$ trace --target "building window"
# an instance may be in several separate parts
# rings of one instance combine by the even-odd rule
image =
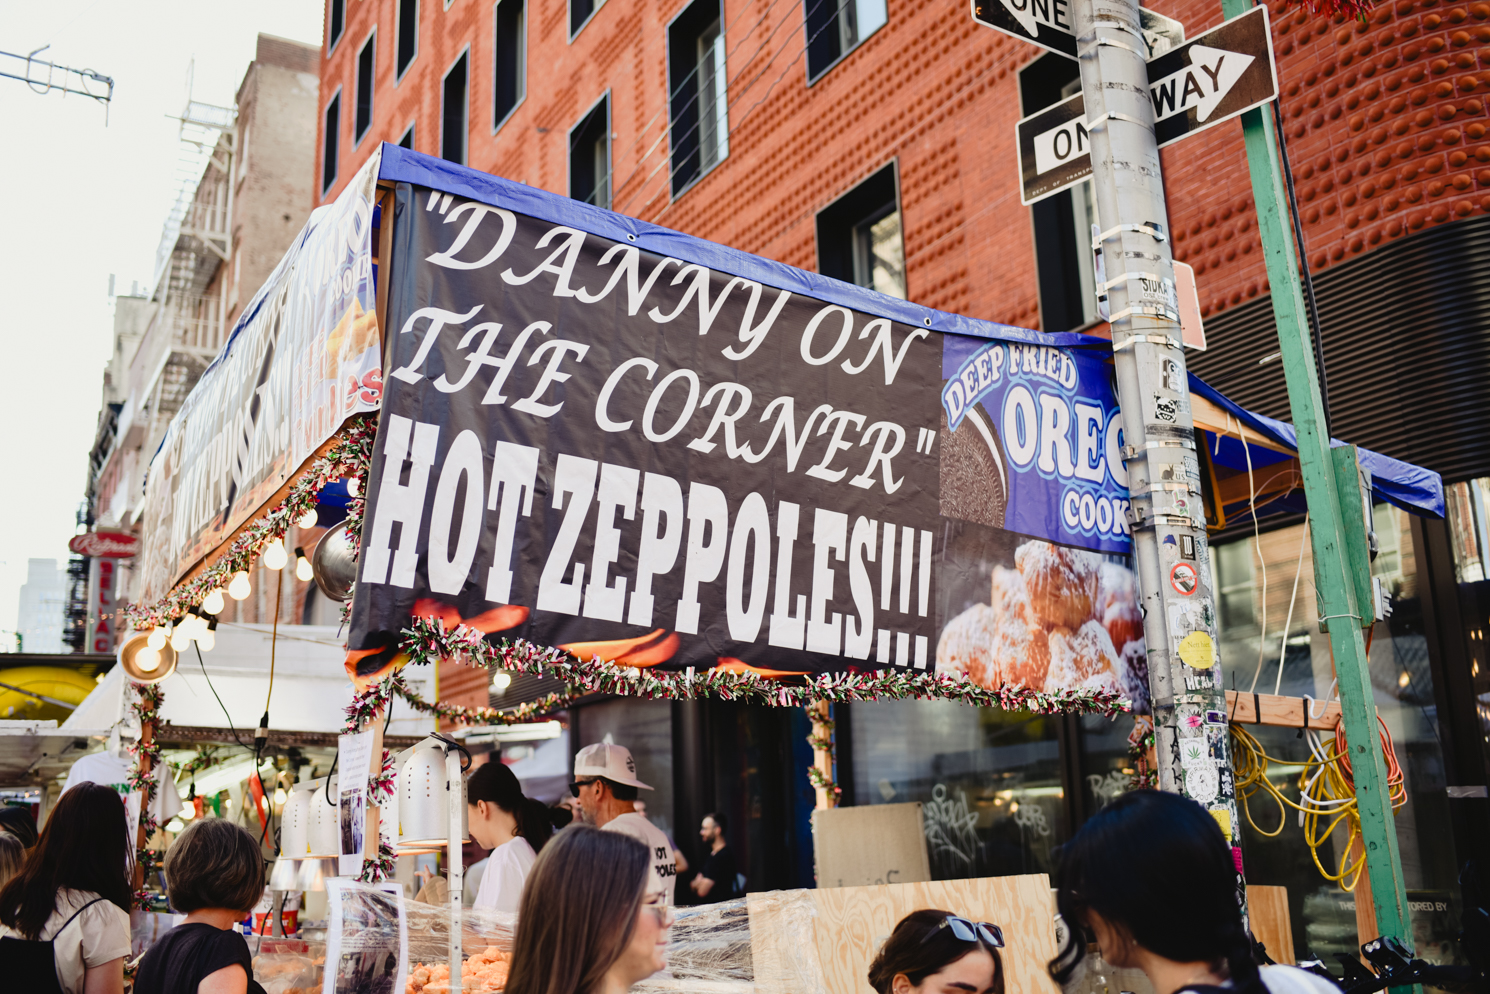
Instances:
[[[494,9],[494,96],[493,129],[500,127],[522,101],[525,95],[526,55],[525,22],[525,0],[499,0]]]
[[[1097,221],[1093,187],[1089,180],[1032,204],[1031,213],[1036,255],[1041,331],[1058,332],[1084,327],[1098,319],[1093,254],[1091,249],[1092,225]],[[1076,62],[1054,53],[1035,60],[1019,73],[1023,115],[1034,114],[1080,91]]]
[[[675,197],[728,155],[728,101],[725,40],[722,31],[722,9],[719,0],[696,0],[669,25],[669,71],[672,162],[672,192]]]
[[[571,197],[607,209],[611,208],[610,125],[608,94],[600,99],[570,132],[569,188]]]
[[[400,80],[417,55],[418,43],[419,0],[398,0],[397,9],[396,48],[396,78]]]
[[[465,165],[468,123],[468,53],[463,53],[446,74],[442,86],[442,113],[441,158]]]
[[[399,146],[413,151],[415,147],[415,123],[411,122],[406,130],[398,142]]]
[[[899,209],[896,167],[893,161],[818,213],[816,221],[819,270],[822,274],[903,299],[907,298],[907,287],[901,214]]]
[[[569,33],[570,41],[574,38],[603,3],[605,0],[569,0]]]
[[[886,0],[820,0],[804,0],[807,39],[808,77],[809,84],[813,82],[888,21]]]
[[[1235,541],[1213,547],[1216,588],[1218,592],[1218,610],[1222,626],[1228,630],[1255,631],[1257,622],[1253,597],[1254,575],[1254,547],[1251,541]]]
[[[323,195],[333,186],[337,178],[340,116],[340,88],[326,107],[324,122],[322,188]]]
[[[327,54],[334,50],[344,31],[345,23],[345,0],[329,0],[329,5],[327,17]]]
[[[354,146],[359,143],[371,127],[373,116],[373,103],[376,31],[369,37],[358,54],[356,84],[356,101],[354,131]]]

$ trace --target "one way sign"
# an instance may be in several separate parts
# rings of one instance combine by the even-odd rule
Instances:
[[[1274,99],[1277,89],[1267,7],[1261,6],[1147,62],[1150,92],[1154,108],[1156,138],[1160,148]],[[1018,147],[1023,203],[1033,203],[1085,179],[1091,172],[1089,137],[1082,94],[1078,94],[1017,122]]]

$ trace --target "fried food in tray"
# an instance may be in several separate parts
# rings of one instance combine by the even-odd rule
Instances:
[[[998,617],[993,608],[985,604],[976,604],[946,624],[938,641],[936,656],[936,672],[966,678],[981,686],[997,686],[1002,680],[992,654],[995,629]]]
[[[1135,640],[1141,641],[1144,637],[1142,612],[1137,602],[1136,582],[1131,571],[1114,563],[1103,561],[1100,566],[1096,617],[1101,620],[1115,646],[1122,647]]]
[[[1067,629],[1054,629],[1048,637],[1050,659],[1044,689],[1048,692],[1071,688],[1084,687],[1122,693],[1125,682],[1119,670],[1121,664],[1118,654],[1105,627],[1095,620],[1089,620],[1074,632]]]
[[[1031,607],[1044,627],[1077,629],[1093,616],[1098,590],[1098,576],[1101,559],[1093,553],[1061,547],[1042,541],[1031,541],[1020,546],[1015,552],[1015,565],[1025,581]]]

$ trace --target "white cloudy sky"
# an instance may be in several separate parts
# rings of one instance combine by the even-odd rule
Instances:
[[[18,595],[29,557],[65,559],[85,481],[86,463],[97,423],[102,371],[111,349],[112,307],[106,293],[111,272],[124,293],[132,281],[148,284],[163,222],[173,200],[182,149],[174,116],[184,107],[190,72],[195,100],[230,105],[262,32],[314,43],[322,37],[322,0],[130,2],[126,0],[0,0],[0,51],[24,54],[49,43],[42,57],[75,68],[91,68],[115,80],[114,99],[108,110],[87,98],[30,92],[24,82],[0,77],[0,206],[0,335],[5,383],[0,389],[0,464],[7,474],[0,484],[0,631],[0,641],[12,645]],[[24,63],[0,55],[0,72],[24,71]]]

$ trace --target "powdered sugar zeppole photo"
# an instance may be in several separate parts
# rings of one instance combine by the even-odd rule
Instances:
[[[1018,684],[1047,693],[1084,687],[1116,693],[1133,701],[1134,712],[1148,712],[1147,670],[1142,618],[1133,571],[1108,556],[1031,539],[1013,550],[1013,567],[994,565],[981,602],[972,604],[944,625],[936,652],[936,672],[956,675],[988,688]]]

